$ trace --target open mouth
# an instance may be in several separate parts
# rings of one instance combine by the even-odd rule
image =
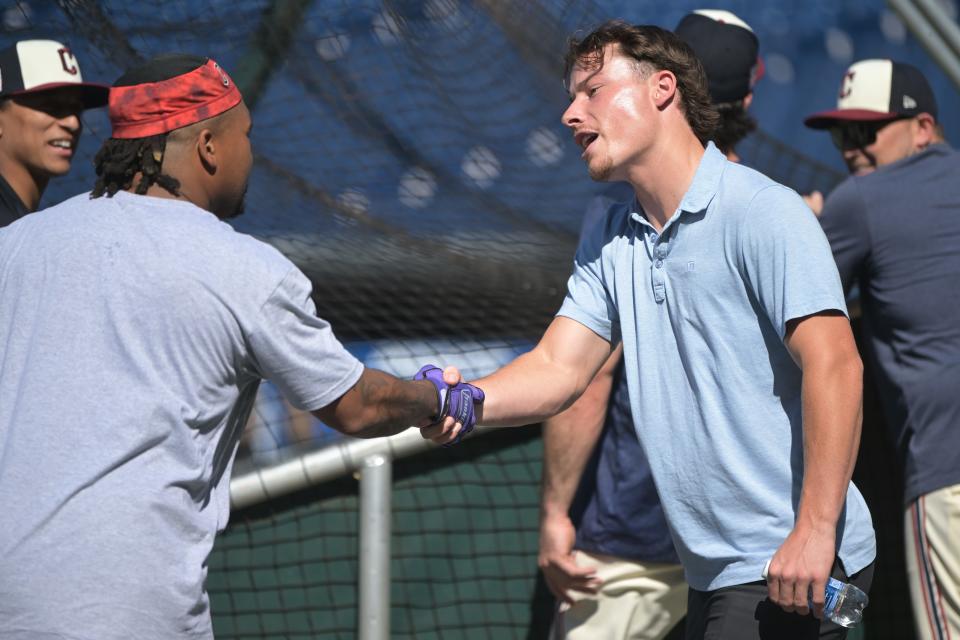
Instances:
[[[578,133],[575,137],[575,141],[578,146],[584,151],[598,138],[598,134],[589,132]]]
[[[54,147],[59,149],[63,149],[71,151],[74,149],[73,141],[64,139],[58,139],[50,142],[49,144]]]

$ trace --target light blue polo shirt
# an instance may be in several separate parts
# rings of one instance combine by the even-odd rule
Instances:
[[[658,235],[636,203],[612,206],[606,220],[579,247],[565,300],[558,314],[578,321],[607,339],[622,337],[634,422],[648,458],[689,584],[698,591],[758,581],[765,564],[793,529],[803,477],[803,449],[801,407],[801,372],[783,343],[787,321],[825,310],[847,310],[835,263],[818,221],[795,192],[746,167],[727,161],[711,142],[678,209]],[[854,574],[875,558],[875,538],[870,515],[860,492],[851,482],[838,529],[838,551],[845,570]]]

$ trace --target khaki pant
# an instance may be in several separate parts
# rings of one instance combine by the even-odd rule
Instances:
[[[924,495],[910,504],[905,513],[905,538],[907,574],[918,640],[960,640],[960,485],[954,485]]]
[[[558,609],[551,634],[553,640],[661,640],[682,619],[686,612],[687,586],[684,580],[682,567],[678,564],[639,563],[608,556],[576,551],[575,556],[578,565],[595,567],[597,576],[602,582],[597,594],[593,595],[576,592],[570,594],[574,601],[572,605],[562,603]]]

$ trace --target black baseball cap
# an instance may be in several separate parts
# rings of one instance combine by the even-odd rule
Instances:
[[[101,84],[84,82],[77,59],[69,48],[60,42],[52,40],[22,40],[0,51],[0,98],[67,87],[79,87],[85,109],[105,106],[108,101],[109,87]]]
[[[844,121],[879,121],[903,117],[913,117],[925,112],[937,119],[937,103],[928,81],[919,69],[908,64],[886,59],[869,59],[856,62],[849,67],[842,80],[836,109],[816,113],[803,120],[806,126],[815,129],[826,129]]]
[[[758,56],[759,42],[749,25],[729,11],[700,9],[685,16],[676,27],[675,33],[694,50],[704,67],[708,80],[709,92],[714,103],[725,103],[738,101],[746,97],[763,73],[763,62]]]

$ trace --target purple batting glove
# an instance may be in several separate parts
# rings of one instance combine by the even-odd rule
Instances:
[[[457,444],[466,435],[472,431],[476,423],[476,405],[482,406],[485,396],[484,392],[476,386],[467,383],[461,382],[451,387],[443,380],[443,370],[433,365],[425,365],[414,375],[414,380],[427,380],[434,384],[438,393],[439,403],[439,411],[435,419],[435,423],[441,422],[449,415],[462,425],[461,429],[456,438],[451,444]]]

